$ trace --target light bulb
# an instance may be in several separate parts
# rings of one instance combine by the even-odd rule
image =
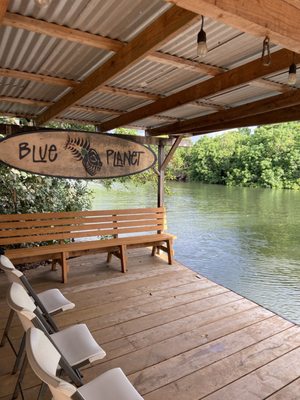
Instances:
[[[197,41],[197,56],[202,58],[206,56],[208,51],[206,40],[206,34],[202,28],[198,34]]]
[[[296,71],[296,67],[295,63],[292,63],[289,68],[288,83],[290,85],[295,85],[297,80]]]
[[[49,5],[51,2],[51,0],[35,0],[36,5],[41,8],[43,8],[49,6]]]

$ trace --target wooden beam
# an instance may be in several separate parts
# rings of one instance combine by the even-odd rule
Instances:
[[[9,0],[1,0],[0,5],[0,24],[2,24],[7,11]]]
[[[253,115],[219,124],[211,127],[206,130],[204,129],[195,129],[190,131],[191,134],[196,135],[200,135],[220,131],[238,128],[260,125],[265,125],[270,124],[281,123],[300,120],[300,109],[298,105],[294,107],[289,107],[257,115]]]
[[[300,32],[299,28],[300,14],[300,9],[285,1],[281,0],[254,0],[250,1],[232,0],[168,0],[172,3],[201,15],[207,16],[214,19],[255,36],[264,37],[268,35],[272,43],[280,45],[292,51],[300,52]]]
[[[213,76],[217,75],[224,70],[221,68],[198,62],[190,60],[180,57],[164,53],[158,52],[154,52],[147,56],[147,58],[155,62],[159,62],[159,63],[173,66],[177,68],[187,69],[188,70]]]
[[[100,85],[104,85],[107,81],[116,75],[141,59],[147,54],[172,37],[187,24],[194,20],[195,14],[181,9],[175,6],[168,10],[137,36],[103,65],[98,68],[91,74],[79,85],[70,92],[64,96],[37,119],[39,125],[43,124],[57,115],[93,90],[97,89]]]
[[[48,106],[53,104],[52,102],[35,100],[23,98],[16,98],[8,96],[0,96],[0,101],[6,102],[13,103],[28,105],[32,106],[41,107]]]
[[[116,40],[70,28],[53,23],[48,22],[29,17],[7,12],[3,19],[2,24],[3,25],[26,30],[45,35],[79,43],[85,45],[116,52],[125,46],[122,42]]]
[[[0,101],[6,102],[13,103],[28,105],[37,107],[41,107],[50,106],[55,103],[52,103],[54,102],[36,100],[23,98],[17,98],[6,96],[0,96]],[[82,111],[91,113],[96,114],[105,114],[113,116],[114,115],[119,115],[123,113],[124,113],[124,111],[93,107],[79,105],[75,105],[70,108],[78,111]]]
[[[194,130],[205,130],[212,129],[223,124],[230,123],[229,121],[237,120],[248,117],[267,113],[272,111],[291,107],[300,104],[300,89],[295,92],[277,95],[261,100],[227,110],[201,117],[190,119],[186,121],[182,121],[162,127],[151,129],[148,131],[150,135],[173,134],[180,134],[190,132]]]
[[[166,169],[172,157],[179,145],[183,137],[184,136],[178,136],[172,146],[165,158],[160,167],[160,173]]]
[[[57,86],[70,87],[74,87],[78,85],[76,81],[60,78],[45,75],[26,72],[16,70],[6,69],[0,68],[0,76],[5,77],[24,80],[34,81],[45,84]]]
[[[227,89],[239,86],[272,73],[289,67],[293,54],[287,50],[280,50],[272,54],[272,61],[271,65],[267,67],[263,65],[260,58],[228,71],[222,73],[212,78],[171,95],[145,106],[106,122],[100,126],[103,131],[110,130],[119,126],[125,125],[130,123],[168,110],[223,91]],[[296,64],[300,62],[300,55],[296,54],[294,59]]]
[[[158,100],[161,96],[154,94],[143,92],[136,91],[110,86],[105,85],[97,89],[98,92],[110,93],[118,95],[121,95],[129,97],[139,98],[147,100]]]
[[[0,76],[5,77],[24,80],[35,81],[40,83],[45,84],[56,86],[70,87],[74,87],[78,86],[80,82],[63,78],[59,78],[45,75],[26,72],[22,71],[7,69],[0,68]],[[109,93],[131,97],[144,99],[149,100],[158,100],[161,96],[149,93],[136,91],[115,87],[105,85],[96,90],[99,92]]]
[[[252,86],[262,88],[272,91],[282,93],[290,92],[294,90],[295,90],[295,88],[287,84],[283,84],[264,79],[262,78],[263,79],[258,79],[253,81],[249,83]]]
[[[71,106],[71,109],[75,109],[75,110],[87,112],[92,113],[100,114],[115,115],[119,115],[123,113],[124,113],[124,111],[108,109],[104,108],[93,107],[87,106],[77,105],[73,105],[75,106]]]

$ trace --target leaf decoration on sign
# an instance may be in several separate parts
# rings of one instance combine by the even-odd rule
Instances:
[[[70,150],[74,158],[78,161],[82,161],[83,166],[87,173],[92,176],[96,175],[97,172],[101,170],[102,164],[100,157],[96,150],[90,147],[90,142],[88,138],[84,139],[79,137],[71,138],[69,135],[64,148]]]

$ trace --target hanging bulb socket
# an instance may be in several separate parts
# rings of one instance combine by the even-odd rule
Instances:
[[[296,65],[295,63],[292,63],[289,68],[288,80],[288,84],[291,85],[295,85],[297,80],[296,71],[297,70]]]
[[[206,56],[208,51],[206,39],[206,34],[204,30],[203,31],[204,22],[204,18],[202,15],[202,19],[201,28],[198,34],[197,39],[197,56],[202,58]]]

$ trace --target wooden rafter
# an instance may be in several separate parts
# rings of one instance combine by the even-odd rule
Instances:
[[[292,51],[300,52],[300,33],[299,29],[300,13],[300,9],[286,1],[282,0],[253,0],[249,1],[233,0],[168,0],[181,7],[201,15],[207,16],[255,36],[265,37],[267,34],[271,41]]]
[[[34,81],[44,84],[56,86],[70,87],[74,87],[78,86],[80,82],[63,78],[59,78],[46,75],[38,74],[15,70],[0,68],[0,76],[23,80]],[[161,96],[149,93],[131,90],[105,85],[100,87],[97,91],[105,93],[110,93],[130,97],[139,98],[147,100],[158,100]]]
[[[220,126],[228,121],[241,120],[239,119],[262,114],[275,110],[279,110],[283,108],[288,108],[300,104],[300,90],[290,93],[286,93],[278,95],[265,99],[257,101],[227,110],[212,114],[179,122],[166,126],[148,130],[149,135],[173,134],[186,133],[195,130],[205,130],[215,129],[216,126]]]
[[[115,52],[121,49],[124,45],[122,42],[101,36],[62,26],[57,24],[51,23],[33,18],[7,12],[2,21],[2,25],[13,27],[30,31],[49,36],[67,40],[86,45]]]
[[[0,3],[0,24],[2,24],[6,14],[9,1],[10,0],[2,0]]]
[[[159,52],[154,52],[146,57],[151,60],[159,63],[173,66],[177,68],[181,68],[193,71],[198,73],[202,73],[207,75],[214,76],[224,71],[221,68],[187,59],[180,57],[172,55]]]
[[[276,72],[289,67],[290,61],[293,56],[293,54],[287,50],[280,50],[272,54],[272,62],[270,66],[266,67],[262,65],[261,59],[255,60],[233,69],[222,73],[212,78],[171,95],[145,106],[111,120],[101,125],[103,131],[112,129],[156,114],[191,102],[228,89],[242,85],[271,73]],[[300,55],[294,55],[295,63],[300,62]]]
[[[171,38],[188,24],[195,19],[195,14],[181,9],[175,6],[168,10],[137,36],[129,43],[121,48],[114,56],[88,76],[88,77],[69,93],[64,96],[55,104],[47,110],[37,119],[37,123],[40,125],[51,119],[89,93],[105,83],[110,79],[116,75],[141,59],[148,53],[156,48],[167,40]]]
[[[0,96],[0,101],[12,103],[22,104],[31,106],[40,107],[48,107],[54,104],[53,102],[36,100],[32,99],[22,98],[18,98],[7,96]],[[119,115],[125,112],[123,111],[104,108],[92,107],[88,106],[78,105],[74,104],[71,108],[72,109],[85,112],[99,114],[105,114],[113,116],[114,115]]]
[[[275,110],[257,115],[253,115],[219,124],[217,124],[206,129],[195,129],[188,132],[194,135],[200,135],[220,131],[250,126],[271,124],[288,122],[291,121],[300,121],[300,110],[299,106],[291,107],[283,108],[280,110]]]

